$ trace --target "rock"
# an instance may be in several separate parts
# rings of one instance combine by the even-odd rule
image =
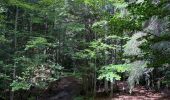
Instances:
[[[73,97],[80,94],[81,90],[81,87],[80,80],[73,77],[65,77],[63,78],[62,78],[58,80],[51,83],[46,91],[44,92],[42,97],[41,100],[73,100]]]

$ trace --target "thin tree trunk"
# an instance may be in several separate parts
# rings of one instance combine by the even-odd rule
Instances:
[[[111,90],[110,97],[114,96],[113,95],[113,91],[114,87],[115,81],[113,78],[111,81],[111,84],[110,88],[111,86]],[[117,55],[117,50],[115,48],[114,53],[114,61],[112,61],[112,63],[117,64],[117,57],[116,53]],[[117,45],[117,41],[113,44]],[[117,88],[116,86],[118,85],[115,86]]]
[[[105,78],[104,86],[105,90],[105,92],[108,92],[109,86],[108,87],[108,82]]]
[[[58,63],[59,59],[59,51],[57,47],[54,52],[54,58],[55,56],[54,61]],[[55,32],[56,25],[57,21],[55,16],[54,22],[53,31]],[[57,34],[57,36],[55,40],[56,43],[58,43],[58,41],[57,37],[59,37],[59,34]]]
[[[105,79],[104,86],[106,94],[107,93],[109,89],[109,84],[108,80]],[[105,26],[105,44],[107,41],[106,40],[108,28],[109,27]],[[107,55],[105,53],[105,65],[107,65]]]
[[[114,85],[114,82],[113,81],[115,80],[111,79],[113,80],[109,80],[111,81],[110,87],[111,89],[110,96],[112,99],[113,93],[114,86],[113,88]],[[112,64],[115,63],[116,63],[116,61],[114,57],[115,56],[112,56]],[[116,55],[115,53],[117,52],[114,53],[114,51],[110,52],[113,54],[111,55]]]
[[[114,84],[114,80],[113,79],[109,81],[111,81],[111,82],[110,86],[111,84],[110,88],[111,88],[110,96],[112,99],[113,94]]]
[[[15,20],[14,33],[14,48],[16,52],[17,46],[17,34],[18,20],[18,15],[19,11],[18,7],[16,7],[16,11]],[[13,80],[15,80],[16,76],[16,61],[14,61],[13,74]],[[14,100],[14,91],[11,91],[10,100]]]
[[[48,21],[47,23],[48,18],[47,15],[49,14],[46,13],[44,18],[45,20],[44,24],[45,28],[45,34],[47,34],[48,30]]]
[[[97,56],[96,58],[97,54],[96,53],[95,59],[94,62],[95,60],[94,64],[95,62],[94,71],[94,89],[93,94],[94,92],[94,98],[96,95],[96,84],[97,80],[96,73],[97,70],[96,69],[97,66],[96,65],[97,61],[96,60]],[[97,37],[96,36],[96,32],[95,35],[95,41]]]
[[[105,79],[104,86],[106,94],[107,93],[109,89],[109,84],[108,80]],[[105,54],[105,66],[107,63],[107,59]]]
[[[32,16],[34,15],[30,14],[30,23],[29,30],[31,34],[32,32]]]

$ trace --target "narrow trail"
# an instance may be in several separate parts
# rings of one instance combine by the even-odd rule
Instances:
[[[170,90],[168,91],[156,92],[153,90],[148,90],[142,86],[139,86],[135,87],[132,94],[131,95],[128,93],[121,91],[118,93],[114,93],[113,97],[111,98],[101,97],[94,99],[97,100],[170,100]]]

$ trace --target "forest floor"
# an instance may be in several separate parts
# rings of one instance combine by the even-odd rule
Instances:
[[[155,92],[154,90],[148,90],[145,88],[143,87],[145,86],[138,86],[136,87],[135,87],[132,94],[130,95],[129,93],[121,91],[118,93],[114,93],[113,97],[109,98],[103,97],[97,98],[94,100],[170,100],[170,91]]]

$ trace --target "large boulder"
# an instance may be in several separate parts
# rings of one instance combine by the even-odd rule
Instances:
[[[73,100],[73,99],[75,96],[80,94],[82,88],[81,87],[80,80],[73,77],[65,77],[63,78],[62,78],[58,80],[51,83],[50,84],[47,90],[44,92],[42,97],[41,100]]]

